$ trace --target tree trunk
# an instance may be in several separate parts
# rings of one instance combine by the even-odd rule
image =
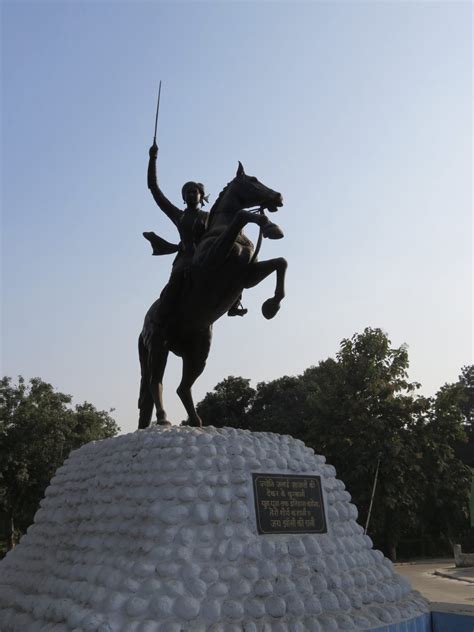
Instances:
[[[7,551],[9,551],[14,548],[15,544],[14,533],[14,520],[13,509],[9,508],[6,513],[5,530],[5,536]]]
[[[390,560],[394,563],[396,562],[397,558],[396,544],[392,543],[389,543],[388,546],[388,552]]]

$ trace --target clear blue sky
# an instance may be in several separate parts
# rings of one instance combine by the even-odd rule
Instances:
[[[152,141],[158,80],[163,81],[158,138],[160,185],[171,200],[180,205],[180,186],[189,179],[204,181],[212,202],[242,161],[247,171],[284,194],[285,202],[276,219],[285,232],[285,240],[263,243],[260,258],[284,255],[288,260],[287,296],[277,317],[268,323],[260,313],[260,304],[273,293],[273,278],[243,296],[249,313],[244,319],[224,318],[215,325],[213,346],[206,371],[194,388],[197,401],[227,375],[241,375],[255,382],[298,373],[337,352],[341,340],[369,326],[385,329],[394,345],[409,344],[410,378],[422,383],[424,394],[433,394],[443,383],[456,380],[462,365],[472,362],[472,10],[470,2],[205,2],[2,2],[2,374],[41,377],[80,402],[86,399],[104,410],[115,406],[115,417],[124,432],[136,428],[139,369],[136,346],[145,311],[167,281],[172,258],[153,258],[141,232],[150,229],[175,242],[175,229],[155,204],[146,186],[147,150]],[[165,379],[165,397],[170,418],[178,422],[186,416],[174,392],[179,380],[180,360],[172,358]]]

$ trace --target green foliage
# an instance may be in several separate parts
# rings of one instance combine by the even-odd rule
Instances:
[[[458,384],[443,386],[433,399],[417,395],[419,384],[408,381],[408,351],[405,345],[395,348],[381,329],[367,328],[364,332],[342,341],[336,357],[325,360],[296,377],[285,376],[267,383],[261,381],[253,391],[247,379],[231,377],[217,385],[198,406],[199,414],[211,425],[237,427],[288,434],[301,439],[335,466],[359,510],[359,523],[366,524],[377,464],[379,471],[368,532],[378,546],[394,559],[400,539],[417,537],[442,538],[451,541],[467,527],[467,510],[469,491],[469,470],[459,457],[459,447],[466,438],[466,431],[472,431],[473,367],[465,368]]]
[[[291,434],[298,436],[304,431],[304,413],[306,405],[306,396],[303,386],[299,378],[286,376],[267,383],[262,382],[257,385],[257,389],[249,415],[249,426],[253,431],[275,432],[283,434],[287,433],[290,426],[292,430]]]
[[[467,437],[467,441],[462,441],[457,444],[456,449],[457,455],[468,465],[474,469],[474,365],[464,366],[458,380],[455,384],[444,386],[452,390],[452,395],[455,399],[455,404],[460,408],[462,416],[463,424]]]
[[[430,401],[429,410],[423,420],[422,432],[419,441],[423,448],[423,467],[431,478],[425,492],[423,510],[427,520],[426,531],[430,533],[442,532],[452,545],[457,537],[467,527],[469,511],[469,492],[471,481],[471,471],[468,465],[472,463],[473,455],[466,451],[468,458],[464,463],[459,457],[459,447],[467,442],[469,425],[467,424],[466,405],[468,394],[466,386],[461,379],[456,383],[444,385]]]
[[[413,485],[415,479],[422,475],[410,436],[411,430],[427,402],[413,393],[419,385],[407,381],[408,355],[406,347],[393,348],[386,334],[379,329],[367,329],[363,332],[343,341],[335,361],[331,359],[307,370],[302,377],[308,387],[310,413],[304,441],[325,456],[336,468],[339,476],[346,484],[359,510],[359,519],[365,526],[377,465],[380,461],[378,480],[369,531],[377,544],[394,557],[396,546],[401,536],[416,526],[418,496]]]
[[[15,533],[22,533],[31,522],[46,488],[53,474],[72,450],[89,441],[113,436],[120,430],[108,413],[96,410],[92,404],[86,403],[71,408],[71,396],[55,391],[52,386],[38,378],[33,378],[28,383],[20,376],[17,384],[13,384],[11,378],[5,377],[0,380],[0,510],[4,515],[6,541],[9,548],[14,544]]]
[[[247,414],[252,404],[255,395],[255,391],[250,385],[250,380],[239,377],[230,376],[216,385],[213,392],[207,394],[203,400],[197,406],[197,411],[200,417],[204,420],[204,425],[211,425],[217,427],[226,427],[242,428],[246,427]]]

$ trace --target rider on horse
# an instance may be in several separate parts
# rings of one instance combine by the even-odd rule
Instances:
[[[156,150],[153,146],[150,158],[149,185],[156,201],[179,229],[183,242],[180,249],[154,235],[151,239],[155,254],[178,252],[168,288],[164,292],[165,300],[157,299],[147,311],[138,342],[141,373],[139,404],[139,429],[148,428],[155,408],[157,424],[164,425],[169,423],[163,404],[163,378],[169,352],[182,358],[182,377],[176,391],[187,412],[189,425],[201,428],[202,422],[196,410],[192,395],[192,386],[204,370],[211,346],[213,324],[236,304],[243,290],[257,285],[271,274],[276,273],[275,293],[262,304],[262,314],[267,320],[275,316],[284,297],[284,283],[287,264],[283,257],[257,261],[253,244],[242,230],[249,224],[258,225],[264,238],[279,239],[283,237],[282,230],[265,216],[264,209],[274,212],[283,205],[282,195],[262,183],[255,177],[247,175],[240,162],[236,175],[221,191],[209,214],[205,229],[199,238],[203,187],[196,183],[187,185],[183,192],[187,206],[185,211],[180,211],[166,199],[158,188],[155,168]],[[245,210],[257,205],[262,212],[256,213]],[[179,289],[175,297],[171,295],[175,286]],[[166,303],[171,307],[168,314]]]
[[[172,268],[170,279],[160,295],[161,311],[161,321],[168,321],[173,307],[188,281],[188,273],[196,247],[205,231],[209,214],[200,208],[208,201],[203,184],[191,181],[186,183],[182,188],[182,197],[187,206],[183,212],[168,200],[159,187],[157,180],[156,165],[158,148],[155,142],[149,150],[149,160],[147,176],[147,183],[155,201],[160,208],[177,227],[181,240],[179,245],[170,244],[152,232],[143,233],[145,238],[149,240],[153,248],[153,255],[167,254],[177,252]],[[228,311],[228,316],[244,316],[248,311],[240,307],[240,298]]]

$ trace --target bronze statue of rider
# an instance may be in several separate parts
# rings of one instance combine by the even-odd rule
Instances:
[[[163,193],[158,184],[156,164],[158,149],[155,141],[149,151],[149,159],[147,177],[147,184],[157,205],[177,227],[180,237],[180,243],[176,245],[168,242],[152,232],[143,232],[144,237],[149,240],[153,248],[153,255],[160,255],[177,253],[172,265],[170,279],[160,295],[160,320],[164,323],[168,321],[174,305],[189,280],[188,273],[195,249],[206,229],[208,217],[208,213],[202,210],[202,206],[208,201],[203,184],[198,182],[190,181],[185,183],[182,188],[182,196],[186,206],[184,211],[175,206]],[[228,312],[228,316],[244,316],[248,310],[241,308],[239,298]]]

